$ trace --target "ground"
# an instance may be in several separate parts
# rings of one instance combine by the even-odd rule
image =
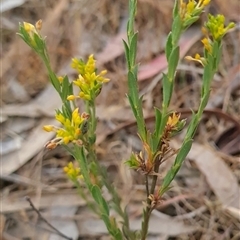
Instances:
[[[1,39],[2,43],[1,60],[1,145],[2,152],[1,165],[1,197],[0,233],[5,240],[17,239],[27,240],[64,239],[49,228],[30,206],[25,197],[28,196],[44,217],[58,229],[74,239],[110,239],[101,221],[88,210],[85,203],[77,194],[72,184],[67,178],[62,169],[72,158],[60,147],[51,151],[44,150],[44,144],[54,136],[41,130],[43,125],[54,123],[54,110],[60,106],[60,102],[50,85],[44,66],[37,56],[16,34],[19,22],[29,22],[34,24],[39,19],[43,20],[42,33],[46,38],[53,69],[60,75],[66,74],[73,80],[76,76],[70,66],[71,58],[78,57],[86,59],[92,52],[97,60],[99,70],[106,69],[111,80],[103,89],[98,99],[97,115],[99,120],[97,146],[98,159],[107,168],[109,175],[122,197],[124,205],[128,204],[128,209],[133,229],[139,229],[144,196],[144,181],[142,175],[129,169],[123,164],[132,152],[141,149],[139,138],[136,134],[136,123],[130,110],[126,97],[127,88],[126,73],[126,65],[122,41],[125,37],[126,25],[128,14],[128,3],[124,0],[79,1],[61,0],[57,1],[49,0],[24,0],[12,1],[6,0],[1,2]],[[154,210],[149,232],[149,239],[179,239],[204,240],[221,239],[232,240],[240,239],[240,205],[239,201],[240,167],[240,70],[239,23],[235,28],[229,32],[223,43],[223,52],[219,70],[213,80],[210,99],[195,138],[193,147],[171,188],[165,195],[158,209]],[[162,73],[167,67],[164,55],[164,44],[171,26],[173,1],[151,0],[139,0],[136,21],[139,38],[137,59],[140,64],[139,71],[139,84],[141,92],[144,96],[144,112],[147,123],[150,129],[153,121],[153,106],[161,106],[161,87]],[[223,13],[228,21],[239,22],[240,3],[236,0],[221,1],[213,0],[199,21],[184,34],[180,43],[182,60],[178,68],[171,109],[180,111],[183,117],[189,119],[192,109],[197,109],[201,85],[202,69],[200,65],[187,62],[184,57],[201,51],[201,33],[200,26],[204,21],[208,13]],[[170,142],[175,149],[179,148],[185,130]],[[162,167],[161,174],[165,175],[174,160],[170,158]]]

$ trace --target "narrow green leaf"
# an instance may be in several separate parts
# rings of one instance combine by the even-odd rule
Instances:
[[[182,30],[182,21],[180,15],[178,14],[174,19],[172,26],[172,42],[173,46],[176,46],[180,38],[180,37]]]
[[[175,160],[174,164],[167,173],[165,177],[164,178],[160,191],[159,192],[161,196],[169,187],[169,186],[175,177],[179,170],[182,164],[182,163],[185,159],[191,148],[192,144],[192,139],[190,139],[183,143],[182,148],[181,146],[180,150],[177,155]]]
[[[108,215],[102,214],[101,213],[101,217],[105,224],[109,232],[109,234],[110,232],[113,237],[114,233],[111,228],[111,223]]]
[[[119,229],[115,232],[114,236],[116,240],[122,240],[123,238],[121,231]]]
[[[209,89],[205,91],[204,95],[201,100],[201,103],[199,107],[199,111],[203,112],[203,111],[206,106],[208,102],[211,90]],[[202,113],[201,114],[202,116]]]
[[[62,98],[61,93],[61,89],[59,81],[56,76],[55,73],[54,73],[51,71],[47,72],[49,73],[49,78],[53,86],[59,94]]]
[[[151,150],[154,152],[158,151],[157,150],[158,145],[159,145],[161,134],[162,134],[161,130],[160,126],[161,128],[161,124],[162,116],[161,111],[157,108],[153,109],[155,110],[155,128],[153,133],[150,139],[151,139]]]
[[[136,66],[132,67],[131,71],[135,77],[137,86],[138,88],[138,82],[137,78],[138,70],[138,65],[134,65]]]
[[[143,114],[142,100],[143,96],[141,96],[138,100],[137,111],[138,115],[137,120],[137,124],[140,136],[141,136],[143,140],[146,140],[146,126]]]
[[[74,145],[74,151],[73,149],[74,157],[78,162],[80,166],[82,175],[83,175],[84,179],[84,181],[90,192],[91,192],[92,184],[90,178],[88,169],[88,165],[86,157],[85,149],[76,145]]]
[[[161,133],[160,134],[160,129],[162,117],[162,113],[161,113],[160,109],[159,109],[155,107],[154,109],[155,113],[155,126],[154,135],[157,135],[155,136],[160,137]]]
[[[213,46],[213,51],[215,51],[217,51],[213,53],[215,53],[214,55],[216,56],[214,66],[213,64],[213,68],[214,72],[216,72],[218,68],[220,60],[221,60],[222,52],[222,45],[221,43],[217,43],[217,47],[216,50],[215,50]]]
[[[61,111],[57,111],[57,112],[62,114],[65,118],[69,118],[71,121],[72,116],[69,117],[68,112],[64,104],[62,106],[62,113]]]
[[[176,70],[179,60],[179,46],[178,46],[174,48],[170,55],[169,59],[168,74],[169,80],[171,83],[174,79],[175,74]]]
[[[130,95],[132,99],[134,104],[137,105],[138,99],[138,86],[136,77],[131,70],[130,72],[129,70],[128,75],[128,83],[129,93],[129,97]]]
[[[192,118],[191,121],[188,126],[186,136],[185,134],[185,138],[193,138],[194,134],[195,134],[196,130],[199,120],[199,119],[198,115],[193,112],[192,114]]]
[[[185,159],[191,148],[193,140],[191,139],[187,140],[185,141],[187,142],[184,142],[179,151],[176,157],[174,164],[174,166],[179,166],[180,164],[180,167],[182,163]],[[177,171],[175,174],[176,176]]]
[[[135,106],[131,97],[132,96],[127,95],[131,108],[136,119],[138,116],[136,106]]]
[[[100,206],[102,201],[102,197],[101,194],[102,196],[100,188],[96,185],[93,185],[91,189],[91,193],[95,201],[96,201]]]
[[[44,47],[43,40],[38,34],[34,33],[33,38],[37,46],[36,47],[38,50],[39,51],[40,49],[42,52]]]
[[[100,207],[101,213],[107,216],[109,216],[109,209],[108,205],[106,201],[103,197],[100,189],[97,185],[93,185],[91,189],[91,193],[94,199],[98,204]]]
[[[108,204],[104,198],[102,196],[101,201],[102,212],[106,215],[109,216],[109,208]]]
[[[129,49],[128,45],[124,39],[123,42],[125,51],[125,55],[127,62],[128,68],[129,70],[131,66],[130,63]]]
[[[26,43],[30,46],[31,46],[29,42],[31,41],[30,38],[29,34],[27,33],[25,29],[22,25],[23,24],[19,24],[19,28],[20,34],[19,34]]]
[[[73,83],[72,81],[69,85],[68,90],[69,95],[73,95]],[[68,81],[69,81],[69,80],[68,79]]]
[[[165,48],[167,60],[169,63],[169,58],[172,51],[172,32],[170,32],[167,38],[166,44],[166,48]]]
[[[173,89],[173,82],[170,82],[167,75],[163,73],[163,103],[165,107],[168,107],[170,103],[171,98]]]
[[[190,18],[184,22],[184,30],[186,30],[188,28],[195,22],[199,19],[199,16],[195,16]]]
[[[135,63],[136,56],[137,50],[137,45],[138,33],[134,33],[134,34],[131,39],[129,48],[130,52],[129,53],[131,64],[132,67]]]
[[[176,18],[178,14],[179,10],[179,3],[178,2],[180,1],[176,0],[175,1],[173,11],[173,18]]]
[[[67,99],[68,95],[70,95],[69,90],[69,86],[70,84],[67,76],[64,76],[62,83],[62,88],[61,86],[62,92],[62,99],[65,100]]]
[[[210,88],[210,86],[213,75],[214,71],[213,73],[212,66],[213,62],[211,61],[210,63],[208,60],[208,64],[204,67],[203,79],[203,83],[201,95],[202,97],[207,93]],[[214,58],[210,59],[213,60],[213,59]]]

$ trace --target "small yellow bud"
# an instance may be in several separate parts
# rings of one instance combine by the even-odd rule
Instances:
[[[70,137],[68,136],[66,137],[64,137],[63,140],[64,144],[66,144],[67,145],[70,141]]]
[[[60,76],[59,75],[58,80],[61,84],[63,82],[63,78],[64,77]]]
[[[197,60],[200,60],[201,58],[199,54],[197,53],[196,53],[194,58]]]
[[[78,136],[81,134],[81,128],[80,130],[79,128],[75,130],[75,135]]]
[[[203,66],[207,65],[206,64],[206,62],[205,58],[201,57],[198,53],[196,54],[195,54],[194,58],[190,56],[186,56],[185,59],[191,61],[195,61],[199,63]]]
[[[107,74],[107,70],[102,70],[99,75],[103,75]]]
[[[35,38],[36,36],[41,42],[42,40],[42,39],[35,26],[29,23],[25,22],[24,21],[22,26],[23,28],[26,32],[28,34],[28,38],[25,39],[27,43],[28,44],[33,48],[40,47],[36,45],[38,44],[36,43],[38,43]]]
[[[196,3],[194,2],[196,1],[190,0],[188,4],[187,5],[187,13],[190,14],[192,13],[195,8]]]
[[[46,130],[44,131],[50,132],[54,130],[55,129],[54,126],[50,125],[45,125],[44,127],[43,125],[43,130]]]
[[[67,173],[69,169],[68,168],[66,165],[63,169],[64,172]]]
[[[64,124],[66,121],[65,117],[60,113],[58,113],[55,115],[55,119],[61,123]]]
[[[76,99],[76,96],[72,95],[69,95],[67,98],[68,101],[72,101]]]
[[[212,52],[212,46],[209,39],[208,38],[204,38],[200,41],[203,43],[205,49],[210,53]]]
[[[67,175],[70,179],[75,180],[79,177],[82,178],[82,175],[80,175],[80,168],[75,167],[72,162],[69,162],[68,165],[63,168],[63,170]]]
[[[176,114],[175,112],[172,114],[173,115],[168,117],[167,125],[171,126],[172,127],[177,126],[175,125],[179,122],[180,116],[180,114]]]
[[[85,100],[91,100],[91,99],[90,95],[83,93],[85,92],[80,92],[79,95],[79,97]]]
[[[35,32],[36,34],[36,30],[34,26],[34,25],[31,24],[26,22],[23,22],[23,26],[25,30],[29,33]]]
[[[212,0],[204,0],[202,4],[203,6],[207,6],[210,2]]]

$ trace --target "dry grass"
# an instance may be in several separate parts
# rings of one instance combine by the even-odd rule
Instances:
[[[1,138],[5,155],[2,160],[14,166],[18,161],[19,151],[23,151],[21,146],[43,119],[53,114],[40,112],[33,116],[29,113],[34,110],[34,106],[22,114],[17,111],[20,105],[23,107],[37,99],[48,84],[46,72],[43,65],[33,52],[16,36],[19,21],[34,22],[41,18],[43,22],[43,34],[47,36],[47,43],[53,67],[59,74],[67,73],[72,79],[75,75],[69,67],[71,57],[76,56],[85,58],[92,53],[99,57],[99,68],[107,68],[111,82],[106,86],[98,100],[99,129],[98,152],[99,158],[107,168],[111,177],[122,195],[124,204],[129,203],[129,211],[133,222],[139,220],[144,194],[143,180],[139,174],[129,171],[122,162],[127,159],[132,150],[140,150],[140,143],[136,135],[136,128],[125,97],[126,89],[126,71],[124,55],[120,43],[125,31],[127,15],[127,1],[123,0],[79,1],[75,0],[43,1],[29,0],[2,13],[1,88],[1,104],[3,111],[1,126],[2,131]],[[16,239],[50,239],[51,233],[29,208],[23,196],[29,195],[42,211],[43,215],[61,228],[56,220],[62,220],[64,225],[75,223],[79,232],[79,239],[108,239],[103,227],[86,209],[84,202],[78,200],[72,185],[61,171],[71,158],[61,149],[47,152],[33,144],[31,148],[41,149],[12,172],[2,172],[1,189],[2,198],[1,231],[5,240]],[[153,239],[178,239],[205,240],[219,239],[234,240],[239,239],[239,204],[232,209],[226,207],[227,202],[221,194],[220,180],[212,184],[211,174],[206,171],[190,155],[173,184],[173,188],[164,197],[163,203],[153,216],[161,223],[163,213],[171,217],[169,233],[158,232],[158,226],[150,230]],[[239,191],[240,177],[240,124],[240,87],[239,38],[239,28],[231,32],[225,39],[223,47],[223,55],[218,74],[214,77],[210,103],[196,137],[196,144],[202,147],[203,152],[209,152],[230,171],[229,176],[222,172],[218,173],[219,179],[236,184]],[[173,1],[139,0],[136,26],[139,31],[138,59],[143,67],[163,53],[165,40],[171,24],[171,12]],[[201,82],[201,67],[182,62],[178,71],[172,108],[180,109],[185,117],[189,116],[189,109],[197,107]],[[156,75],[140,82],[141,91],[145,93],[144,108],[148,124],[151,128],[152,105],[160,106],[161,75]],[[238,16],[239,11],[234,4],[236,0],[228,0],[228,8],[224,1],[214,0],[208,10],[214,12],[221,9],[229,20],[239,21]],[[197,41],[189,49],[188,56],[199,51],[201,45]],[[172,160],[171,159],[162,167],[162,175],[166,172]],[[171,229],[178,229],[179,223],[184,224],[177,235]],[[177,145],[181,142],[182,134],[172,142]],[[185,226],[195,227],[193,231],[185,232]],[[17,153],[15,161],[11,161],[13,149]],[[94,230],[87,228],[88,224],[94,224]],[[54,209],[56,205],[61,205],[63,210]],[[100,54],[109,48],[109,54]],[[218,171],[218,166],[213,164],[212,168]],[[51,102],[51,96],[44,101]],[[6,152],[9,145],[13,148]],[[62,217],[55,213],[62,212]],[[20,143],[20,149],[16,142]]]

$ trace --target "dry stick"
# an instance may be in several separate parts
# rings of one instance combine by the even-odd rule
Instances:
[[[64,238],[68,240],[73,240],[73,239],[68,237],[62,233],[51,224],[43,217],[39,211],[34,205],[30,198],[31,197],[26,196],[25,198],[27,202],[28,201],[31,207],[38,215],[41,220],[42,220],[52,229],[59,235]]]

